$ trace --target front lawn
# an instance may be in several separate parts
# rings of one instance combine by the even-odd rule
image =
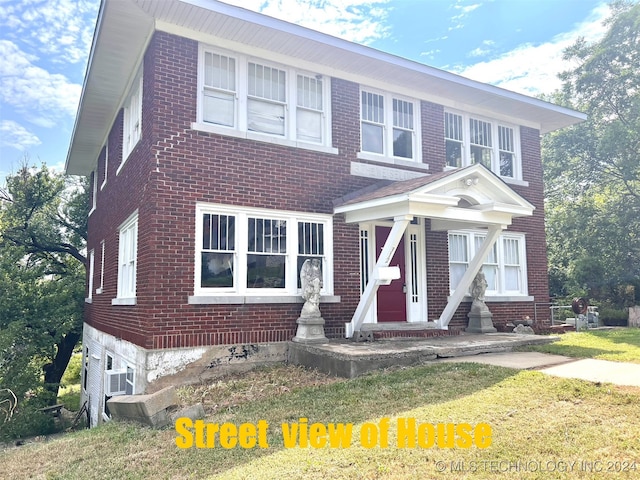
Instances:
[[[317,374],[288,366],[272,367],[263,371],[268,381],[259,393],[233,378],[234,386],[226,391],[233,400],[222,405],[220,399],[208,404],[207,410],[216,412],[205,420],[212,423],[255,424],[264,419],[268,424],[267,448],[197,448],[177,449],[175,428],[159,430],[113,422],[91,430],[73,433],[58,439],[5,450],[0,456],[5,478],[90,479],[168,479],[199,478],[243,479],[292,478],[318,479],[491,478],[536,479],[557,478],[636,478],[640,473],[640,389],[551,377],[535,371],[523,371],[470,363],[439,363],[423,366],[376,373],[356,379],[325,383],[318,380]],[[411,435],[398,432],[398,425],[412,421],[418,424],[487,424],[491,430],[491,443],[488,448],[460,445],[423,447],[406,443]],[[299,423],[302,417],[310,424],[354,424],[349,448],[284,448],[282,424]],[[281,388],[295,368],[295,375],[315,375],[311,381],[298,383],[303,387]],[[361,430],[377,436],[374,448],[364,448]],[[388,436],[384,440],[380,426],[385,423],[388,419]],[[189,392],[206,396],[210,394],[198,389]]]
[[[578,332],[572,332],[561,335],[560,340],[550,344],[522,347],[521,350],[542,352],[580,358],[592,358],[622,362],[640,363],[640,328],[608,328],[606,329],[595,329]]]

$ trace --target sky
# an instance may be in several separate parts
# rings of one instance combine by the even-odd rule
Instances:
[[[600,0],[227,0],[226,2],[368,46],[473,79],[532,96],[552,92],[562,86],[556,74],[572,67],[562,60],[562,51],[581,37],[591,42],[599,40],[606,30],[602,23],[609,13],[607,2]],[[0,185],[8,174],[14,173],[25,163],[39,165],[43,162],[59,171],[63,170],[68,150],[99,7],[99,0],[0,0]]]

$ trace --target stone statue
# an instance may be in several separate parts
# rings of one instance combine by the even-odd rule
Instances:
[[[488,285],[484,274],[482,270],[480,270],[474,279],[471,286],[471,292],[474,303],[477,300],[484,303],[486,290]]]
[[[469,322],[466,331],[472,333],[494,333],[497,331],[492,322],[492,315],[485,303],[485,295],[488,284],[482,270],[480,270],[474,279],[471,286],[471,293],[473,300],[470,311],[468,314]]]
[[[301,314],[302,316],[313,315],[320,315],[319,307],[320,299],[320,293],[322,286],[322,275],[320,259],[315,258],[305,260],[300,272],[301,285],[302,289],[302,296],[305,301]]]
[[[300,271],[301,289],[301,295],[305,301],[301,311],[300,316],[297,321],[298,326],[296,336],[292,339],[294,342],[309,343],[320,343],[328,341],[324,333],[324,320],[321,315],[319,308],[321,294],[320,293],[323,285],[322,280],[321,260],[318,258],[306,259]]]

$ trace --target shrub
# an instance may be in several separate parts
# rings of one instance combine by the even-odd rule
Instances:
[[[625,309],[618,309],[610,307],[603,307],[605,306],[599,308],[599,317],[603,324],[607,326],[627,326],[628,320],[628,311]]]

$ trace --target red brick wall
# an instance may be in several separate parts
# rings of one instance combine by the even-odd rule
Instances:
[[[332,79],[332,141],[339,154],[328,154],[191,130],[191,123],[196,120],[198,42],[164,33],[156,33],[144,58],[143,119],[142,139],[118,174],[122,153],[122,111],[116,118],[109,137],[108,179],[105,188],[98,190],[96,210],[89,219],[89,249],[95,248],[96,264],[94,286],[99,286],[100,264],[100,241],[106,241],[104,290],[87,308],[87,321],[94,327],[147,348],[161,348],[230,343],[247,343],[290,340],[294,333],[301,304],[188,305],[187,300],[193,293],[195,248],[195,203],[201,202],[332,214],[335,199],[377,182],[350,175],[350,165],[359,149],[359,85],[344,80]],[[340,337],[359,300],[359,234],[357,225],[346,225],[340,215],[334,218],[334,294],[341,297],[341,303],[321,305],[328,335]],[[118,244],[117,228],[137,208],[139,212],[137,284],[137,304],[133,306],[111,305],[111,299],[116,297]],[[438,318],[448,294],[448,274],[446,233],[427,231],[429,319]],[[443,106],[422,101],[423,161],[429,163],[431,172],[441,171],[444,164]],[[523,129],[523,151],[531,165],[525,172],[532,191],[541,185],[539,146],[535,131]],[[537,250],[530,253],[532,264],[529,271],[530,290],[545,291],[541,261],[536,259]],[[532,223],[523,222],[516,230],[531,232],[537,246],[544,235],[537,230],[542,225],[538,219]],[[101,184],[102,175],[99,169],[97,179]]]

